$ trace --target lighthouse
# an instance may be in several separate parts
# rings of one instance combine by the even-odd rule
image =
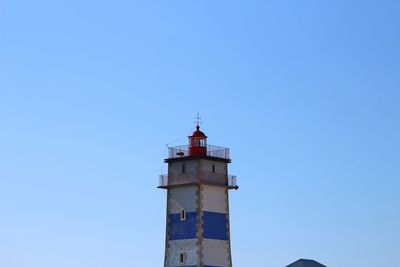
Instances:
[[[164,267],[176,267],[180,266],[191,267],[232,267],[230,236],[229,203],[229,189],[237,189],[236,176],[228,174],[228,165],[231,161],[229,148],[220,147],[207,144],[207,137],[200,129],[199,122],[197,122],[196,128],[188,137],[188,145],[173,147],[168,147],[168,157],[164,160],[168,165],[168,175],[161,175],[158,188],[167,189],[166,232]]]

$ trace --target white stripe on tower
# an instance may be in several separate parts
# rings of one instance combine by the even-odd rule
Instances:
[[[202,257],[201,262],[206,266],[213,266],[230,267],[230,252],[229,235],[227,195],[227,188],[219,186],[203,185],[201,187],[201,201],[203,224],[202,222],[203,234],[203,238],[201,247],[202,253]]]

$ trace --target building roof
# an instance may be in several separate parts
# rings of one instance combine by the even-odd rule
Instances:
[[[286,266],[287,267],[328,267],[324,265],[313,260],[307,259],[300,259],[295,262],[291,264]]]
[[[189,136],[189,138],[194,137],[207,138],[207,137],[201,130],[200,132],[200,128],[197,124],[196,129],[196,130],[192,132]]]

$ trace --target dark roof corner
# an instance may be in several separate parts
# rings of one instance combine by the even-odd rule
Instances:
[[[285,267],[328,267],[316,261],[308,259],[300,259],[290,264]]]

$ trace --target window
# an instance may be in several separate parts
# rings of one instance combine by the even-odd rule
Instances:
[[[213,163],[212,168],[212,172],[215,173],[215,165]]]
[[[185,253],[180,253],[179,260],[180,264],[184,264],[185,260]]]
[[[182,173],[185,173],[185,168],[186,170],[184,162],[182,165]]]
[[[182,209],[180,214],[180,218],[181,220],[185,220],[186,218],[186,213],[184,209]]]
[[[205,139],[201,139],[200,142],[200,146],[205,147],[206,145],[206,140]]]

